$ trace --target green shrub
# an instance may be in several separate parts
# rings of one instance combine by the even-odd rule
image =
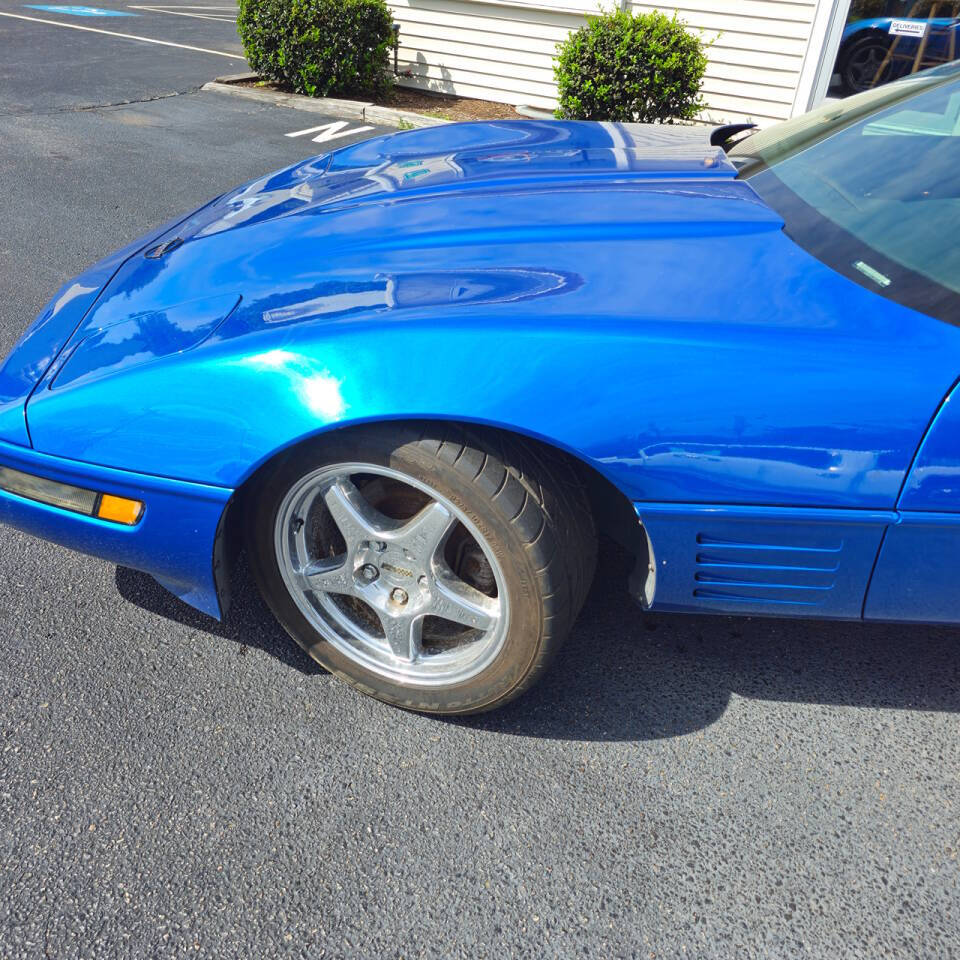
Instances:
[[[393,41],[391,14],[384,0],[239,0],[238,29],[250,67],[263,77],[312,96],[376,96],[386,91],[391,81],[388,72]]]
[[[588,23],[559,44],[554,69],[559,95],[558,118],[632,122],[666,122],[692,118],[704,108],[699,92],[707,62],[702,39],[686,30],[684,22],[657,12],[635,15],[617,10],[588,18]]]
[[[282,19],[286,5],[275,0],[240,0],[237,21],[238,31],[245,50],[246,58],[252,70],[265,79],[280,81],[281,71],[280,40],[282,29]]]

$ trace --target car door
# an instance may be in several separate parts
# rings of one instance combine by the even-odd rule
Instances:
[[[750,138],[730,152],[745,178],[784,218],[786,232],[810,254],[870,291],[879,313],[890,300],[914,310],[914,322],[902,330],[900,369],[875,373],[880,377],[917,378],[918,345],[938,342],[937,383],[928,377],[929,426],[914,442],[917,448],[886,521],[863,605],[863,615],[870,619],[960,621],[960,391],[957,387],[960,370],[960,248],[955,227],[960,220],[960,64],[953,63],[824,108],[794,122],[795,126]],[[896,422],[897,409],[885,412],[891,425]],[[878,381],[876,396],[882,403],[883,383]],[[919,385],[910,390],[911,398],[920,398]],[[839,403],[836,416],[842,421],[845,407]]]
[[[960,385],[951,391],[937,413],[919,450],[898,502],[898,519],[886,531],[864,610],[866,619],[953,622],[960,620],[960,463]]]

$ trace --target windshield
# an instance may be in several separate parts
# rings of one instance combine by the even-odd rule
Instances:
[[[731,148],[729,158],[764,199],[784,217],[786,233],[810,252],[840,272],[884,296],[954,323],[960,321],[960,64],[955,63],[834,103],[749,137]]]

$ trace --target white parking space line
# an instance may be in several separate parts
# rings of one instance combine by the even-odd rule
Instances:
[[[206,54],[229,58],[241,62],[245,59],[242,54],[217,51],[199,47],[151,38],[72,24],[0,11],[0,16],[88,32],[163,46],[183,49]]]
[[[285,134],[286,137],[298,137],[319,132],[319,135],[312,138],[313,142],[319,143],[357,134],[373,130],[375,128],[369,125],[350,128],[348,122],[341,120]]]
[[[223,14],[208,12],[188,12],[188,10],[208,10],[225,11],[231,8],[216,7],[176,8],[147,5],[128,5],[128,9],[159,13],[200,19],[236,23],[236,17]]]

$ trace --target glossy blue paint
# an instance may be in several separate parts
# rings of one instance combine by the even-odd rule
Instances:
[[[864,610],[864,617],[870,620],[957,623],[960,618],[960,513],[940,514],[932,512],[903,512],[898,525],[888,528],[871,583]]]
[[[25,404],[31,393],[73,334],[77,330],[102,291],[114,277],[122,264],[134,254],[151,245],[181,222],[182,218],[163,225],[134,242],[107,256],[61,287],[29,327],[0,367],[0,440],[30,447],[30,440],[25,421]]]
[[[86,382],[156,360],[182,353],[199,345],[226,319],[239,302],[239,296],[228,295],[196,300],[165,309],[139,313],[128,319],[123,319],[115,314],[107,318],[109,310],[102,308],[95,309],[82,328],[86,336],[72,349],[64,352],[65,361],[52,367],[49,374],[50,390]],[[104,306],[114,305],[115,300]]]
[[[176,229],[185,243],[158,261],[139,256],[129,259],[103,295],[100,309],[137,312],[197,296],[244,296],[231,318],[195,350],[88,383],[35,392],[27,416],[37,448],[82,460],[233,487],[279,449],[326,429],[382,418],[429,417],[478,420],[548,439],[590,462],[633,499],[892,508],[930,415],[955,378],[960,331],[868,292],[807,255],[782,233],[780,221],[699,131],[677,133],[609,125],[523,121],[438,128],[381,138],[283,171],[227,195]]]
[[[546,440],[593,466],[639,506],[658,561],[658,608],[859,617],[883,531],[898,522],[897,500],[931,417],[960,374],[960,329],[896,304],[828,269],[783,234],[782,222],[699,129],[530,121],[445,126],[379,138],[277,172],[231,192],[165,232],[146,238],[89,277],[75,306],[55,304],[15,350],[1,377],[0,433],[23,444],[23,405],[34,448],[87,469],[170,478],[230,493],[275,453],[317,433],[375,420],[406,418],[454,419],[492,424]],[[212,509],[201,530],[163,548],[171,555],[211,564]],[[75,542],[74,520],[35,526],[43,536]],[[164,255],[147,256],[156,243],[180,238]]]
[[[960,387],[956,387],[948,396],[939,410],[923,442],[903,490],[898,507],[905,511],[960,512]]]
[[[652,543],[656,583],[652,608],[656,610],[719,612],[803,617],[860,618],[866,590],[885,528],[897,519],[893,511],[882,511],[638,503],[635,507]]]
[[[167,480],[54,458],[16,445],[0,442],[0,464],[53,480],[143,501],[146,507],[138,525],[127,527],[55,508],[0,491],[0,521],[37,536],[53,540],[69,548],[152,574],[177,596],[211,616],[220,616],[220,606],[214,577],[213,550],[218,524],[232,493],[229,489]]]
[[[66,339],[81,321],[84,315],[126,256],[121,252],[86,270],[80,277],[61,288],[26,332],[0,369],[0,439],[26,446],[30,445],[25,418],[25,405],[27,397],[59,353]]]

